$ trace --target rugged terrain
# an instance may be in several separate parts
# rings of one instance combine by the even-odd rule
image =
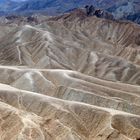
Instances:
[[[14,14],[19,15],[31,15],[35,13],[41,13],[49,15],[57,15],[65,13],[73,10],[77,8],[85,7],[85,5],[94,5],[94,7],[102,9],[107,11],[113,14],[116,19],[127,20],[133,21],[134,22],[140,24],[140,1],[138,0],[66,0],[68,1],[62,0],[0,0],[0,15]]]
[[[50,18],[42,16],[38,17],[37,21],[20,18],[13,18],[0,23],[0,140],[140,140],[140,25],[125,22],[108,20],[95,17],[86,17],[85,13],[81,10],[77,10],[72,13]]]

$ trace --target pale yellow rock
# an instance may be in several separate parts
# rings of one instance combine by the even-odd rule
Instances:
[[[112,21],[104,19],[99,19],[95,17],[86,17],[82,11],[76,11],[68,14],[53,18],[49,18],[44,16],[38,17],[38,24],[34,23],[26,24],[26,19],[17,19],[11,23],[3,24],[6,21],[0,22],[0,140],[140,140],[140,58],[140,46],[139,42],[140,26],[135,24],[117,21]]]

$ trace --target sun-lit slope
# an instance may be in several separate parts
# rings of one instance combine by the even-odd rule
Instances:
[[[140,69],[140,60],[139,56],[140,40],[139,41],[140,28],[137,24],[101,19],[94,17],[87,17],[80,9],[69,14],[53,18],[45,19],[37,25],[13,25],[15,24],[0,25],[0,139],[4,140],[55,140],[140,140]]]
[[[74,71],[62,70],[52,70],[50,69],[46,70],[40,69],[42,70],[36,69],[24,69],[5,67],[1,67],[0,70],[1,73],[0,82],[4,84],[11,85],[12,87],[16,87],[16,88],[28,91],[35,92],[45,95],[51,96],[65,100],[76,101],[98,106],[103,107],[105,107],[130,113],[140,115],[140,109],[139,111],[140,101],[140,87],[132,85],[120,83],[111,82],[103,80],[82,74]]]
[[[59,139],[63,140],[67,139],[72,140],[89,140],[94,139],[92,140],[109,139],[119,139],[128,140],[138,138],[140,137],[140,132],[138,123],[140,118],[137,116],[121,112],[103,108],[95,106],[91,106],[86,104],[75,102],[70,102],[53,98],[35,93],[18,90],[2,84],[0,86],[0,96],[1,100],[0,104],[1,120],[2,118],[1,125],[1,131],[0,135],[2,139],[37,139],[45,140],[47,139],[51,140],[55,139]],[[121,127],[124,126],[124,128]]]
[[[87,18],[82,11],[76,11],[76,12],[48,20],[44,23],[34,26],[26,25],[18,27],[0,39],[1,46],[0,47],[1,54],[0,55],[0,63],[3,65],[25,65],[31,67],[39,68],[60,69],[67,69],[72,70],[79,71],[86,74],[109,80],[125,82],[135,84],[140,84],[139,77],[139,66],[140,60],[139,55],[140,37],[139,39],[140,30],[140,26],[130,23],[111,21],[103,19],[99,19],[95,17],[91,17]]]

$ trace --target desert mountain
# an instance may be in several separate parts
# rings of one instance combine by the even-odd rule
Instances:
[[[116,19],[127,20],[134,21],[132,22],[140,23],[140,1],[138,0],[67,0],[67,2],[64,0],[0,0],[0,15],[15,14],[27,15],[37,13],[42,13],[50,15],[57,15],[65,13],[73,10],[79,8],[83,7],[86,5],[93,5],[97,8],[99,8],[107,11],[113,14]]]
[[[140,140],[140,26],[132,23],[104,19],[93,16],[87,17],[85,13],[81,10],[76,10],[70,13],[55,17],[37,16],[34,21],[31,17],[27,18],[21,17],[22,18],[10,17],[4,23],[0,23],[0,139],[3,140]]]

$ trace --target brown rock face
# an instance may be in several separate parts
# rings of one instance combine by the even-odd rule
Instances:
[[[33,25],[25,25],[25,21],[21,23],[21,19],[16,18],[16,22],[0,25],[0,140],[140,140],[140,51],[140,46],[139,42],[140,28],[137,24],[102,19],[95,17],[87,17],[80,11],[72,13],[53,18],[43,17],[38,18],[39,21]]]

